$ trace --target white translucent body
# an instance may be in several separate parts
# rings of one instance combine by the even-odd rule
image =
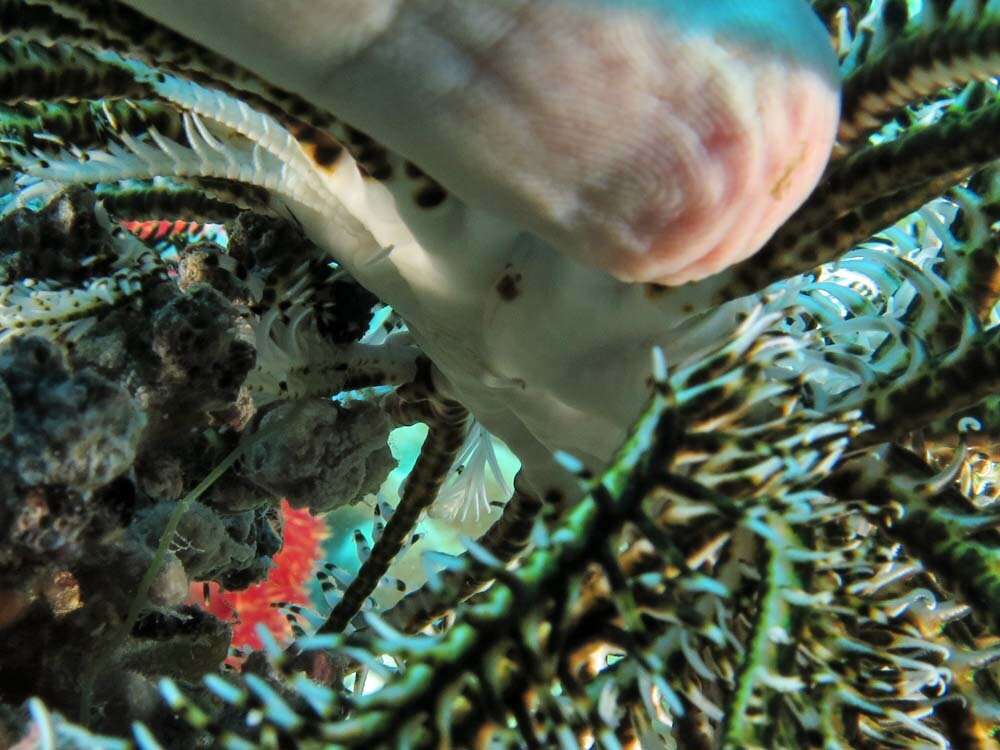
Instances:
[[[731,326],[737,312],[721,310],[695,334],[683,321],[712,306],[725,273],[656,296],[621,280],[648,279],[677,283],[718,272],[757,249],[811,189],[830,151],[837,113],[834,62],[823,29],[802,0],[688,2],[684,0],[381,0],[302,0],[298,2],[129,0],[130,4],[343,118],[413,161],[457,196],[430,213],[414,204],[399,181],[383,185],[363,178],[354,166],[315,171],[330,197],[327,205],[314,189],[277,192],[314,239],[405,318],[416,340],[435,363],[438,387],[464,403],[520,456],[530,481],[542,492],[571,485],[550,454],[567,450],[596,469],[611,455],[644,400],[651,347],[661,346],[671,360],[698,348],[714,326]]]

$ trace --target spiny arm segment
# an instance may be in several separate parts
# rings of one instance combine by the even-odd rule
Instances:
[[[844,106],[834,158],[815,191],[753,259],[736,267],[740,280],[729,290],[732,296],[753,292],[769,284],[832,260],[876,229],[883,228],[949,187],[955,185],[992,158],[996,89],[989,79],[1000,73],[1000,57],[996,53],[1000,21],[1000,6],[989,2],[983,13],[972,13],[970,3],[949,0],[923,3],[920,13],[912,13],[905,2],[876,3],[866,15],[858,3],[813,3],[825,16],[839,10],[829,26],[839,40],[842,73],[845,77]],[[936,163],[934,155],[945,157]]]
[[[844,84],[843,113],[838,135],[838,156],[886,123],[891,115],[909,103],[971,80],[988,80],[1000,67],[1000,8],[994,4],[984,15],[972,18],[967,14],[951,16],[948,9],[952,6],[957,10],[964,3],[948,1],[943,3],[924,3],[924,12],[909,24],[904,20],[896,37],[891,39],[880,49],[870,51],[866,60],[849,71]],[[944,5],[944,13],[935,13],[935,7]]]
[[[347,626],[386,573],[403,543],[412,533],[421,514],[436,498],[439,490],[463,443],[468,425],[469,415],[467,410],[457,402],[437,399],[407,402],[404,394],[401,401],[394,400],[400,408],[396,408],[391,404],[386,408],[403,424],[412,423],[415,405],[417,418],[428,423],[429,431],[414,467],[406,479],[400,501],[356,577],[319,630],[320,633],[339,633]]]
[[[382,615],[388,623],[406,633],[417,632],[431,622],[440,618],[461,601],[488,583],[492,576],[487,567],[477,563],[473,556],[466,552],[460,557],[466,559],[466,565],[458,570],[446,569],[437,574],[434,581],[407,595]],[[506,504],[501,515],[475,543],[499,561],[509,563],[527,548],[531,531],[542,508],[542,501],[515,479],[514,494]]]

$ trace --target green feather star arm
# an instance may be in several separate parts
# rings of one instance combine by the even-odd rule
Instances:
[[[946,11],[936,18],[933,11],[934,3],[924,3],[924,14],[917,17],[911,29],[855,67],[845,78],[843,110],[838,139],[844,148],[860,140],[886,123],[890,115],[909,103],[973,80],[986,80],[1000,58],[1000,20],[995,9],[983,17],[970,18],[967,13],[953,19]],[[969,3],[953,2],[956,8]]]
[[[951,112],[932,126],[916,125],[890,141],[855,151],[852,155],[834,162],[808,204],[793,217],[765,250],[768,259],[786,257],[791,260],[775,263],[774,276],[780,278],[809,270],[816,265],[833,260],[840,254],[836,243],[820,256],[811,256],[803,248],[825,238],[824,230],[836,221],[843,220],[850,207],[866,205],[890,195],[895,200],[901,191],[917,191],[925,183],[952,185],[957,183],[956,176],[968,175],[995,160],[999,155],[990,134],[996,131],[1000,103],[992,102],[969,113]]]
[[[772,319],[752,317],[727,345],[668,375],[608,474],[589,483],[589,494],[513,573],[473,544],[470,555],[497,574],[497,582],[481,601],[460,608],[456,624],[442,636],[406,637],[374,618],[369,620],[373,635],[334,639],[307,636],[298,646],[348,655],[389,652],[405,659],[407,667],[372,694],[343,703],[287,672],[292,696],[281,699],[258,682],[211,689],[239,710],[258,704],[263,723],[248,734],[225,728],[225,721],[166,684],[165,695],[188,720],[234,746],[239,733],[257,747],[286,735],[305,747],[328,741],[340,746],[390,746],[400,734],[418,746],[436,742],[445,731],[461,746],[487,730],[502,747],[532,736],[541,746],[558,741],[643,742],[700,731],[722,747],[853,746],[862,741],[910,746],[946,741],[939,724],[926,722],[936,692],[953,678],[952,664],[988,670],[989,653],[959,655],[936,640],[932,591],[899,594],[898,585],[922,574],[920,567],[886,546],[880,570],[864,564],[884,544],[876,519],[885,518],[891,536],[924,527],[921,519],[902,527],[898,510],[886,515],[878,494],[880,472],[892,472],[900,489],[926,469],[882,460],[860,472],[851,462],[818,493],[809,491],[865,424],[854,415],[810,417],[796,410],[793,389],[776,392],[763,373],[795,350],[790,341],[763,335]],[[714,458],[704,458],[698,424],[716,425],[729,413],[729,440]],[[741,420],[753,403],[778,416],[749,454],[741,433],[761,429]],[[987,515],[971,515],[974,525],[946,514],[953,531],[963,537],[993,523]],[[656,717],[641,730],[627,719],[640,706]],[[989,715],[989,693],[974,695],[978,712]],[[291,666],[279,648],[271,647],[276,670]],[[626,657],[603,666],[594,656],[609,651]],[[746,501],[732,501],[710,489],[719,488]],[[813,439],[796,439],[812,423]],[[896,490],[890,503],[909,505]],[[292,706],[309,696],[312,708]],[[351,720],[330,721],[343,710]],[[942,555],[953,548],[941,540]]]
[[[458,557],[460,562],[439,572],[422,587],[408,594],[381,615],[387,623],[405,633],[418,632],[448,614],[457,601],[463,601],[493,580],[490,569],[478,561],[467,551]],[[516,478],[513,495],[505,505],[499,518],[476,540],[476,544],[494,558],[506,565],[516,560],[530,545],[530,535],[543,505],[542,500],[524,488]]]
[[[234,194],[223,190],[217,185],[210,189],[181,184],[167,185],[138,181],[98,186],[95,193],[108,212],[117,216],[128,216],[132,220],[170,219],[214,223],[222,223],[236,218],[241,210],[255,209],[261,211],[262,203],[246,200],[242,190]]]

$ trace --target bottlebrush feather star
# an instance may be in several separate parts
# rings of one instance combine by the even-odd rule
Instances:
[[[206,681],[206,691],[229,708],[212,712],[167,680],[162,689],[175,711],[223,745],[446,745],[648,747],[991,747],[1000,710],[996,515],[992,457],[969,460],[954,422],[995,434],[997,381],[996,143],[999,6],[996,2],[651,2],[478,2],[128,3],[185,35],[174,34],[121,5],[86,1],[10,3],[11,70],[42,70],[34,98],[105,98],[80,127],[67,125],[70,110],[38,114],[47,138],[26,138],[30,118],[15,123],[8,154],[23,200],[46,195],[56,183],[95,183],[118,219],[132,204],[119,181],[134,179],[153,205],[248,206],[292,218],[320,250],[397,311],[407,328],[377,345],[361,341],[332,349],[314,336],[307,262],[282,277],[284,298],[251,274],[246,286],[264,312],[255,332],[264,361],[248,381],[267,398],[301,396],[376,384],[399,386],[382,404],[397,424],[428,421],[429,437],[392,518],[316,638],[300,640],[297,655],[268,644],[274,680]],[[437,492],[469,429],[467,411],[514,449],[523,464],[513,497],[494,527],[381,617],[354,617]],[[6,318],[27,327],[73,330],[76,300],[89,311],[136,293],[153,262],[72,291],[12,289],[3,299]],[[336,677],[365,666],[388,681],[383,690],[351,696]],[[76,731],[35,704],[31,708],[50,733]],[[565,511],[536,525],[542,497]],[[303,653],[327,683],[302,678]],[[456,604],[492,579],[490,590],[464,607]],[[424,638],[410,635],[434,621],[444,630]],[[174,178],[169,197],[155,178]]]

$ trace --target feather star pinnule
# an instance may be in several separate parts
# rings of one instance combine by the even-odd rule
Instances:
[[[756,251],[805,198],[819,178],[833,145],[840,104],[836,60],[825,29],[803,0],[630,0],[487,0],[382,2],[207,3],[190,0],[127,0],[129,4],[370,135],[443,186],[454,207],[430,219],[408,186],[363,183],[333,165],[314,164],[321,185],[310,198],[291,190],[281,197],[311,238],[403,316],[415,340],[434,363],[433,382],[442,394],[460,402],[519,455],[528,481],[538,492],[574,493],[575,483],[551,455],[566,451],[596,469],[605,463],[642,407],[651,347],[660,346],[671,360],[698,348],[701,332],[734,323],[739,306],[724,307],[699,326],[679,324],[716,304],[726,268]],[[657,296],[636,281],[688,285]]]

